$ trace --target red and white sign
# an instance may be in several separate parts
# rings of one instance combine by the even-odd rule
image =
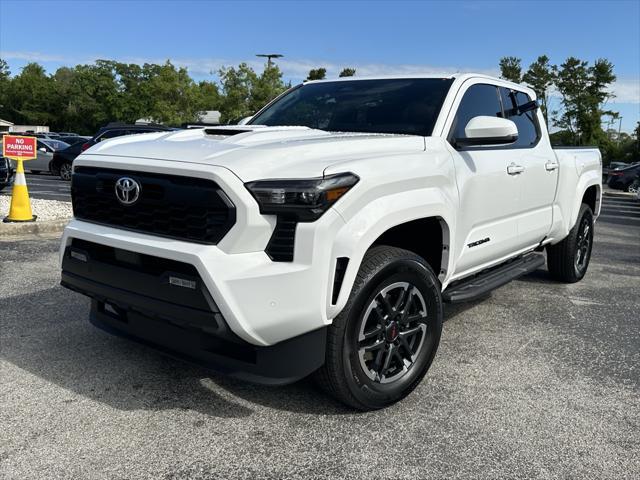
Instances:
[[[3,155],[4,157],[16,160],[29,160],[37,158],[37,137],[17,136],[6,135],[2,137],[3,145]]]

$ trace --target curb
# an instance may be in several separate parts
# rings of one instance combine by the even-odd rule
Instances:
[[[32,235],[47,233],[60,233],[72,218],[64,218],[64,219],[44,221],[39,221],[23,223],[0,223],[0,239],[16,235]]]

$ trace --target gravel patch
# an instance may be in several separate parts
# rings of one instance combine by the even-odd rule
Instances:
[[[62,201],[35,199],[31,198],[31,206],[33,214],[37,216],[37,220],[40,221],[57,220],[70,218],[73,216],[71,203]],[[3,219],[9,213],[11,197],[9,196],[0,196],[0,215]]]

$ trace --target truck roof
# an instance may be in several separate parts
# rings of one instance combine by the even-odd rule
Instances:
[[[418,78],[431,79],[453,79],[459,84],[469,79],[485,79],[492,83],[526,92],[532,99],[536,100],[536,94],[530,87],[486,74],[469,72],[466,73],[460,72],[454,73],[437,73],[390,75],[359,76],[347,77],[342,77],[330,79],[314,80],[308,80],[304,82],[305,84],[314,83],[322,83],[342,81],[376,80],[393,79],[414,79]]]

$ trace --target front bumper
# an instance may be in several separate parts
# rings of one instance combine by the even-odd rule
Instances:
[[[196,270],[190,265],[170,260],[164,260],[125,250],[113,248],[81,240],[74,240],[63,253],[61,285],[92,298],[90,319],[93,324],[104,330],[154,347],[172,356],[197,363],[221,372],[259,383],[274,384],[290,383],[306,376],[321,366],[324,362],[326,327],[322,327],[271,346],[257,346],[244,341],[232,332]]]

